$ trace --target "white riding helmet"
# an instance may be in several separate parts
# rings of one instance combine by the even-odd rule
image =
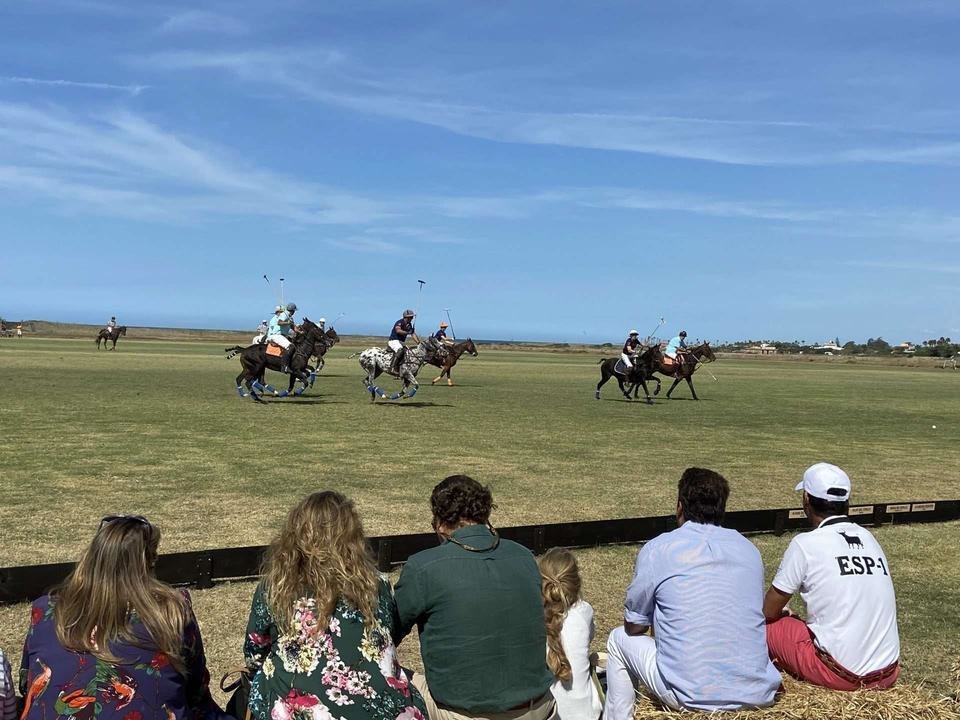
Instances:
[[[275,308],[275,314],[278,314],[283,312],[284,310],[283,306],[279,305],[278,304]]]
[[[632,330],[629,332],[629,336],[639,336],[639,332],[636,330]]]

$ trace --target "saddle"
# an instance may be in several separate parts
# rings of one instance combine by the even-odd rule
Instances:
[[[627,375],[627,369],[622,359],[618,359],[614,367],[614,372],[621,375]]]
[[[267,346],[265,351],[266,355],[279,358],[283,356],[283,348],[280,346],[272,342],[268,342]]]

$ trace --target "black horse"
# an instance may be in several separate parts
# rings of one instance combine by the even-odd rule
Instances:
[[[634,357],[633,367],[627,373],[620,358],[613,358],[601,359],[598,363],[601,367],[601,378],[596,387],[595,396],[599,401],[602,386],[612,377],[616,378],[621,392],[627,400],[638,399],[639,387],[643,387],[647,404],[654,404],[645,381],[652,376],[662,353],[658,346],[654,345],[643,350]],[[623,387],[625,380],[631,386],[627,388]],[[631,399],[631,390],[633,394]]]
[[[236,388],[239,395],[244,398],[247,394],[255,401],[263,402],[258,392],[271,392],[279,396],[284,396],[290,392],[280,393],[270,386],[263,384],[262,378],[266,369],[281,372],[281,356],[267,353],[268,346],[264,344],[256,344],[244,348],[240,346],[225,349],[228,359],[240,354],[242,370],[236,379]],[[311,383],[311,370],[308,365],[309,358],[316,353],[317,345],[326,342],[326,336],[321,328],[305,317],[297,334],[292,341],[295,349],[290,362],[290,390],[297,379],[304,386],[293,393],[300,396]],[[246,386],[247,393],[243,392]]]
[[[325,364],[324,354],[333,346],[338,343],[340,339],[335,330],[331,327],[324,334],[325,341],[318,343],[315,349],[315,354],[317,361],[313,372],[318,373],[322,370]]]
[[[127,326],[123,325],[115,327],[112,333],[105,328],[101,328],[99,331],[95,341],[99,351],[101,341],[102,339],[104,349],[115,350],[118,338],[122,335],[125,336],[127,331]],[[107,348],[107,343],[112,341],[112,347]]]

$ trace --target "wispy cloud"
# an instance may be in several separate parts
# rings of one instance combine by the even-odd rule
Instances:
[[[936,165],[960,165],[960,142],[953,137],[935,137],[879,127],[844,127],[789,118],[769,119],[713,117],[619,112],[531,111],[495,105],[480,99],[464,101],[463,94],[471,84],[463,79],[438,77],[433,69],[399,75],[388,68],[367,68],[353,62],[338,50],[263,49],[236,53],[178,51],[155,54],[141,61],[166,71],[204,69],[225,72],[250,85],[273,87],[312,101],[349,110],[433,126],[453,133],[500,142],[612,150],[740,165],[816,165],[836,163],[902,163]]]
[[[894,260],[884,261],[862,260],[853,260],[842,263],[850,267],[896,271],[894,272],[924,273],[960,275],[960,265],[928,263]]]
[[[237,18],[209,11],[195,9],[179,12],[168,17],[158,28],[159,32],[166,34],[177,34],[200,33],[240,36],[249,33],[248,25]]]
[[[148,89],[149,85],[129,84],[117,84],[101,82],[92,82],[61,79],[47,79],[18,76],[5,76],[0,78],[0,82],[34,86],[70,88],[115,91],[125,92],[135,96]]]

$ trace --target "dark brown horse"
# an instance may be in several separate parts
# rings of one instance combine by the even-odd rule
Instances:
[[[446,375],[448,386],[454,386],[450,372],[451,369],[465,352],[475,357],[479,355],[475,345],[471,339],[467,338],[466,340],[457,342],[452,345],[443,347],[436,355],[428,356],[427,362],[437,367],[442,368],[440,374],[432,380],[431,385],[433,385]]]
[[[692,376],[701,364],[715,361],[716,357],[708,342],[704,342],[687,349],[686,353],[681,353],[676,360],[662,355],[655,367],[655,372],[674,379],[673,383],[666,394],[667,399],[671,399],[671,393],[680,382],[685,380],[691,391],[694,400],[699,400],[692,382]],[[654,377],[657,383],[657,388],[654,394],[658,394],[660,389],[660,380]]]
[[[100,342],[103,341],[103,348],[111,350],[115,350],[118,338],[122,335],[125,336],[127,331],[127,326],[123,325],[115,327],[112,333],[105,328],[100,329],[96,339],[96,344],[99,351],[100,347]],[[107,343],[112,341],[112,347],[107,348]]]
[[[596,386],[595,397],[599,400],[602,387],[611,377],[615,377],[622,393],[627,400],[631,400],[631,391],[633,392],[632,399],[638,399],[639,387],[643,387],[647,404],[654,404],[645,381],[651,378],[658,383],[657,392],[659,392],[659,380],[652,375],[662,358],[662,353],[658,345],[645,348],[633,357],[633,366],[627,373],[620,358],[613,358],[601,359],[598,363],[601,367],[601,379]]]

